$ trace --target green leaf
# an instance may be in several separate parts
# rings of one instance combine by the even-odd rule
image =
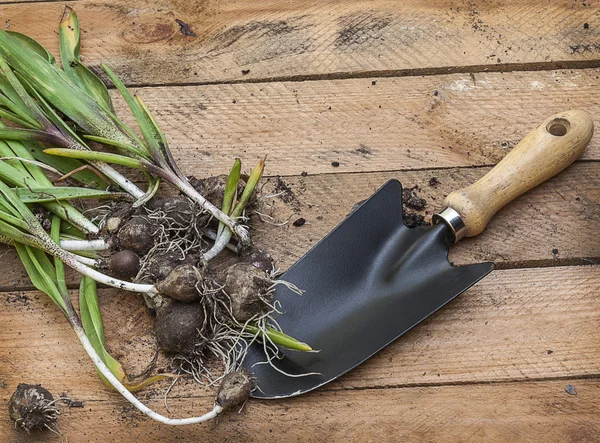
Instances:
[[[37,239],[31,235],[26,233],[15,227],[15,226],[0,219],[0,235],[8,237],[17,242],[27,245],[33,246],[37,246]]]
[[[60,53],[63,69],[69,78],[82,89],[86,91],[91,97],[95,98],[104,109],[109,112],[114,112],[110,96],[105,85],[94,73],[81,63],[80,56],[80,31],[79,22],[76,14],[68,5],[65,9],[62,20],[59,26]]]
[[[64,314],[67,310],[65,301],[59,289],[44,267],[38,261],[39,255],[33,252],[37,249],[18,243],[14,245],[32,283],[37,289],[47,294],[53,302],[59,306]]]
[[[29,141],[33,141],[52,145],[63,146],[63,141],[58,137],[44,131],[28,129],[4,128],[0,128],[0,140],[10,140]]]
[[[230,214],[234,199],[235,199],[240,178],[241,170],[241,160],[237,157],[229,174],[225,188],[222,206],[222,212],[230,216]],[[219,222],[217,237],[220,235],[225,226],[222,222]]]
[[[37,53],[8,34],[4,30],[0,30],[0,54],[7,60],[8,64],[48,101],[88,133],[126,142],[130,141],[129,137],[120,127],[115,116],[107,111],[92,97],[72,82],[70,78],[55,65],[49,62]]]
[[[80,170],[70,176],[70,177],[87,186],[98,189],[105,189],[108,187],[108,183],[100,178],[99,176],[89,169],[82,169],[86,164],[78,160],[65,157],[61,157],[47,154],[43,152],[46,147],[39,143],[26,142],[30,149],[30,151],[34,159],[54,168],[61,172],[63,175],[69,173],[75,170]]]
[[[131,383],[128,378],[121,364],[108,353],[105,347],[104,327],[98,299],[96,282],[88,277],[84,276],[80,285],[80,312],[82,324],[85,332],[94,348],[102,360],[118,380],[129,390],[133,392],[160,380],[171,377],[171,374],[161,374],[150,377],[138,383]],[[113,388],[103,375],[97,370],[98,375],[106,386]]]
[[[261,158],[251,173],[248,180],[243,192],[236,206],[231,213],[231,216],[234,218],[241,216],[243,211],[260,180],[265,166],[265,158]]]
[[[43,151],[47,154],[78,159],[102,161],[108,163],[112,163],[133,168],[144,169],[144,165],[141,161],[128,157],[117,154],[93,151],[87,151],[62,148],[50,148]]]
[[[7,120],[29,129],[33,129],[39,127],[39,125],[30,122],[23,119],[16,114],[0,108],[0,117],[4,118]]]
[[[26,46],[33,51],[45,59],[52,64],[56,64],[56,61],[53,55],[43,47],[43,46],[33,39],[24,34],[19,33],[14,31],[7,31],[8,34],[13,38],[17,40],[22,44]]]
[[[133,203],[132,207],[137,208],[144,205],[144,204],[152,199],[157,192],[161,181],[159,176],[155,180],[149,173],[143,172],[146,176],[148,183],[148,189],[146,193],[140,198]]]
[[[129,199],[129,195],[125,193],[105,191],[75,187],[50,187],[48,188],[38,188],[34,189],[20,188],[16,188],[15,190],[20,200],[25,203],[32,203],[49,202],[59,200],[66,200],[78,198],[112,199]]]
[[[37,120],[38,127],[42,127],[48,130],[51,126],[49,121],[42,111],[39,106],[28,93],[23,85],[16,76],[5,60],[0,58],[0,69],[14,91],[18,95],[20,100],[23,103],[19,107],[23,112],[23,116],[35,123]],[[27,109],[28,115],[23,107],[23,104]]]
[[[0,181],[0,191],[10,205],[18,211],[21,217],[27,224],[31,233],[35,235],[40,235],[45,236],[45,231],[37,218],[30,210],[17,196],[15,190],[8,187],[4,182]]]
[[[15,227],[19,228],[25,232],[29,232],[29,227],[20,217],[12,215],[7,212],[3,210],[0,210],[0,220],[2,220],[10,224]]]
[[[24,145],[29,142],[24,142],[12,140],[5,141],[5,143],[15,156],[27,160],[22,162],[24,167],[32,178],[39,184],[45,186],[52,186],[52,182],[48,179],[40,166],[34,164],[36,160],[31,153],[29,149]],[[0,123],[0,128],[6,127]],[[26,162],[28,160],[34,163]],[[9,154],[5,155],[9,157]]]
[[[144,151],[137,147],[133,145],[128,143],[124,143],[109,139],[101,137],[90,135],[83,134],[83,138],[100,143],[107,145],[116,147],[122,150],[145,158],[146,156]]]
[[[27,170],[22,162],[15,158],[15,154],[6,141],[0,141],[0,161],[4,161],[12,167],[20,171],[20,173],[33,179],[29,171]]]
[[[146,117],[144,112],[140,105],[119,78],[108,66],[103,64],[102,68],[118,90],[128,105],[142,132],[145,140],[146,138],[146,133],[149,129],[146,123]],[[139,146],[145,146],[139,139],[138,140]]]
[[[280,331],[274,329],[270,327],[266,327],[264,331],[256,326],[247,324],[249,325],[245,325],[245,329],[249,332],[256,335],[257,334],[261,335],[264,339],[264,334],[266,334],[272,342],[278,345],[285,347],[289,349],[307,352],[313,350],[308,344],[301,342],[290,336]]]
[[[4,60],[0,60],[0,90],[3,94],[0,94],[0,104],[17,115],[22,119],[27,122],[24,126],[37,129],[41,128],[41,124],[33,117],[31,111],[18,92],[14,89],[13,84],[14,82],[9,81],[8,76],[14,77],[14,75]]]

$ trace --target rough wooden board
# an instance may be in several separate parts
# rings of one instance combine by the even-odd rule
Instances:
[[[450,260],[456,264],[478,263],[492,260],[500,267],[537,266],[596,263],[600,257],[600,245],[597,239],[597,227],[600,220],[600,162],[579,162],[552,180],[531,191],[497,214],[483,234],[472,239],[465,239],[451,249]],[[367,198],[389,179],[398,179],[407,187],[420,186],[418,193],[429,202],[422,214],[428,217],[441,208],[444,196],[453,190],[471,184],[490,169],[484,167],[422,171],[409,171],[324,175],[301,177],[269,178],[264,188],[266,194],[278,193],[288,186],[291,193],[267,199],[260,208],[260,212],[274,217],[275,222],[288,222],[287,226],[276,226],[258,221],[256,214],[252,221],[254,241],[257,245],[270,251],[281,269],[286,269],[298,259],[340,222],[350,211],[354,204]],[[32,288],[15,254],[11,249],[0,246],[6,271],[0,275],[0,290]],[[303,226],[297,228],[291,224],[301,216],[308,222]],[[439,182],[438,186],[430,186],[429,182],[434,176]],[[71,273],[70,284],[77,284],[77,280]]]
[[[597,326],[600,319],[600,266],[579,266],[536,269],[496,271],[452,303],[363,365],[321,389],[328,391],[410,386],[594,376],[600,375],[600,352],[595,344],[600,338]],[[0,324],[6,325],[0,332],[0,380],[14,388],[19,382],[42,383],[54,393],[65,392],[74,399],[88,401],[110,400],[111,395],[99,381],[86,355],[57,309],[41,293],[3,293],[0,299]],[[106,326],[108,348],[132,375],[141,372],[152,358],[155,347],[151,318],[139,296],[113,290],[103,290],[100,297]],[[183,380],[175,386],[170,394],[172,398],[208,397],[211,391]],[[144,398],[159,399],[170,382],[164,382],[143,392]],[[169,368],[166,360],[161,356],[156,368]]]
[[[440,0],[424,4],[418,0],[366,2],[362,0],[309,2],[251,1],[229,2],[210,0],[200,2],[136,0],[125,5],[116,0],[77,2],[77,9],[84,33],[83,53],[88,63],[97,68],[102,61],[108,63],[131,84],[165,84],[199,82],[219,82],[270,78],[339,75],[399,74],[438,68],[453,70],[475,65],[479,70],[517,68],[526,62],[548,68],[562,63],[597,60],[600,44],[598,31],[598,3],[566,0],[550,2],[508,0],[479,3],[468,1]],[[29,33],[53,51],[57,49],[56,27],[62,13],[62,2],[4,6],[1,19],[10,18],[11,29]]]
[[[268,154],[267,175],[298,175],[305,170],[308,174],[436,168],[495,164],[524,136],[550,115],[568,109],[584,109],[594,116],[600,115],[599,69],[574,71],[523,72],[439,75],[422,77],[336,80],[331,81],[146,88],[137,90],[154,113],[168,138],[177,161],[186,170],[208,175],[228,172],[235,157],[240,157],[248,170],[259,156]],[[600,142],[596,136],[582,158],[600,159]],[[131,125],[136,127],[120,99],[117,112]],[[331,166],[334,161],[339,162],[339,167]]]
[[[322,392],[295,399],[275,401],[250,401],[242,413],[230,412],[216,422],[186,427],[169,427],[155,423],[115,401],[90,402],[82,409],[64,409],[59,422],[63,435],[71,442],[138,441],[148,442],[187,441],[260,442],[267,441],[329,442],[402,441],[512,441],[577,442],[596,441],[600,431],[597,415],[597,399],[600,394],[600,381],[593,379],[501,384],[349,391],[344,393]],[[60,438],[48,432],[28,436],[13,429],[4,408],[0,408],[0,428],[10,442],[59,442]],[[210,407],[208,398],[171,402],[171,407],[186,415],[200,412]],[[568,382],[576,387],[577,395],[569,395],[564,389]],[[157,400],[150,405],[162,408]]]

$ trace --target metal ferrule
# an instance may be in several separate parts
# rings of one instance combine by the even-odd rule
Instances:
[[[466,227],[463,221],[458,212],[451,208],[447,207],[439,213],[433,215],[432,220],[434,224],[438,224],[441,221],[445,223],[450,229],[454,237],[454,244],[460,240],[466,235]]]

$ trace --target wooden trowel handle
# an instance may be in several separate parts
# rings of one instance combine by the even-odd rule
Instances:
[[[445,205],[457,212],[464,224],[464,229],[460,236],[474,236],[482,232],[494,214],[512,200],[563,170],[579,157],[591,139],[594,129],[592,118],[587,112],[576,110],[559,113],[547,119],[524,138],[490,171],[475,183],[465,188],[451,193],[445,200]]]

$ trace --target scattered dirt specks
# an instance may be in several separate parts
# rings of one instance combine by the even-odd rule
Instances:
[[[367,146],[361,143],[357,149],[353,152],[359,155],[363,155],[363,156],[367,157],[372,154],[372,150]]]
[[[6,302],[9,303],[18,304],[24,306],[28,306],[30,301],[29,297],[23,294],[17,293],[12,293],[7,295],[6,296]]]
[[[275,180],[275,188],[278,194],[280,199],[286,203],[290,203],[295,202],[296,198],[294,193],[290,186],[279,176]]]
[[[346,48],[355,46],[359,46],[369,41],[376,40],[380,40],[384,34],[382,31],[392,23],[391,17],[384,17],[376,15],[370,12],[363,13],[357,13],[346,16],[339,19],[339,23],[341,28],[335,40],[335,46],[338,48]]]

